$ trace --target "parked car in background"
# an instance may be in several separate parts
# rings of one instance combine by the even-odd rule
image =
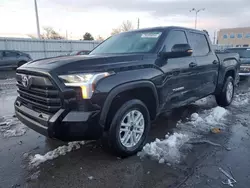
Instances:
[[[246,47],[241,47],[237,48],[229,48],[225,50],[225,52],[229,52],[238,53],[240,57],[240,62],[241,62],[239,75],[242,77],[250,76],[250,48]]]
[[[73,56],[71,55],[87,55],[91,52],[87,50],[83,50],[81,51],[74,51],[69,54],[69,55]]]
[[[0,50],[0,69],[5,68],[15,68],[19,67],[24,64],[32,60],[32,59],[29,54],[24,53],[19,51],[11,50]]]
[[[92,51],[89,56],[80,56],[49,58],[30,62],[17,69],[16,77],[19,94],[15,102],[15,111],[18,119],[26,125],[44,135],[66,141],[99,139],[102,135],[106,135],[110,146],[115,154],[122,157],[132,155],[140,151],[147,140],[150,130],[151,122],[162,113],[181,106],[186,105],[209,95],[214,95],[219,106],[228,106],[232,102],[236,84],[238,80],[239,64],[239,55],[236,53],[214,54],[209,37],[206,32],[178,27],[159,27],[157,28],[145,29],[126,32],[113,36],[105,41]]]

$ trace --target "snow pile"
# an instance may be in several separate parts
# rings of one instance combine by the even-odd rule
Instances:
[[[72,151],[72,150],[76,150],[80,148],[80,146],[85,144],[85,142],[83,141],[77,141],[73,142],[69,142],[68,145],[64,145],[57,148],[53,150],[48,152],[44,155],[36,154],[36,155],[31,157],[30,160],[30,165],[33,166],[37,166],[49,160],[52,160],[60,156]]]
[[[187,122],[182,123],[182,122],[177,123],[177,128],[182,131],[188,132],[190,134],[198,136],[197,133],[199,134],[202,133],[208,133],[211,129],[212,128],[218,127],[219,128],[223,128],[225,127],[224,122],[225,118],[224,118],[229,112],[224,108],[218,106],[209,110],[204,110],[200,115],[196,113],[193,113],[189,119],[189,121]]]
[[[245,92],[247,93],[243,93],[235,95],[234,99],[232,103],[233,105],[237,107],[245,105],[249,103],[250,102],[249,100],[250,96],[250,92]]]
[[[209,110],[205,110],[202,114],[194,113],[192,114],[187,122],[178,121],[176,131],[171,135],[167,134],[163,140],[157,139],[153,142],[149,143],[144,146],[142,151],[138,153],[138,157],[148,157],[154,160],[156,160],[160,163],[179,163],[181,160],[183,155],[182,153],[182,149],[185,149],[185,145],[189,140],[201,137],[202,133],[208,133],[212,128],[217,127],[222,128],[226,125],[222,122],[226,119],[224,117],[228,114],[227,110],[221,107],[216,107]]]
[[[27,127],[23,125],[19,124],[21,125],[18,125],[13,128],[9,130],[6,130],[3,134],[5,138],[14,137],[16,137],[21,136],[25,134],[27,130]]]
[[[190,139],[188,135],[180,133],[175,133],[172,135],[166,135],[164,140],[161,140],[157,139],[153,142],[149,143],[144,146],[142,151],[138,153],[138,156],[143,157],[147,156],[155,160],[158,160],[159,163],[169,162],[174,163],[179,163],[181,158],[180,149],[186,142]]]
[[[7,116],[0,118],[0,131],[6,139],[7,138],[12,137],[16,137],[24,135],[27,131],[28,129],[29,128],[22,124],[21,124],[19,120],[16,118],[12,116]]]

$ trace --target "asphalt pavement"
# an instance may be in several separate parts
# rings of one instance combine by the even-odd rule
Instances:
[[[150,158],[142,158],[135,156],[123,159],[118,158],[111,155],[107,147],[102,144],[102,140],[87,143],[79,149],[68,152],[64,155],[57,156],[55,159],[49,160],[34,167],[29,163],[34,155],[39,154],[43,155],[63,145],[68,145],[66,143],[55,140],[48,139],[24,126],[15,118],[13,104],[17,94],[15,89],[14,70],[0,75],[0,183],[0,188],[17,187],[55,187],[62,188],[66,187],[87,188],[107,187],[122,188],[152,187],[156,188],[177,187],[203,188],[210,187],[229,187],[221,182],[227,183],[228,179],[219,169],[220,167],[227,172],[232,172],[232,176],[237,181],[233,187],[248,188],[250,184],[250,172],[249,168],[250,164],[250,134],[249,130],[250,124],[250,107],[247,99],[250,85],[247,81],[241,82],[237,89],[238,103],[227,108],[230,113],[226,119],[227,128],[216,134],[212,133],[205,134],[207,139],[219,145],[215,145],[208,143],[197,143],[183,153],[183,157],[180,163],[174,164],[165,163],[160,165],[157,161]],[[170,113],[161,116],[153,123],[151,132],[149,142],[153,141],[157,138],[162,139],[168,133],[173,133],[180,119],[184,121],[194,113],[200,113],[216,106],[215,100],[210,96],[204,104],[193,104],[180,108],[174,110]]]

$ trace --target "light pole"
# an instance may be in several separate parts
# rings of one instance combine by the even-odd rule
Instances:
[[[34,0],[35,8],[36,18],[37,32],[37,36],[39,40],[40,38],[40,32],[39,19],[38,11],[37,6],[37,2],[38,1]]]
[[[204,11],[206,9],[204,8],[200,9],[196,9],[194,8],[189,11],[191,12],[195,12],[195,30],[197,27],[197,18],[198,14],[200,11]]]

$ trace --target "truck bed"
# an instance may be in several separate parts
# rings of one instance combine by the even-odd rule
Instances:
[[[216,54],[220,62],[222,63],[228,60],[234,59],[239,60],[239,54],[238,53],[234,53],[222,52],[217,52]]]

